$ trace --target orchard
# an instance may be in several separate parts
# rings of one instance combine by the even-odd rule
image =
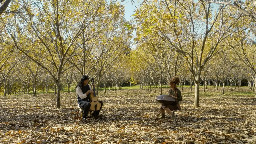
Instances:
[[[2,0],[0,6],[0,143],[256,143],[256,136],[256,44],[256,3],[249,0],[220,1],[198,0],[127,1],[89,0],[85,1],[51,0],[47,1],[37,0],[32,1],[22,0],[18,1]],[[101,118],[97,119],[90,117],[85,121],[82,120],[81,110],[78,106],[76,89],[82,75],[87,75],[95,80],[95,94],[104,104],[100,113]],[[167,115],[164,119],[158,116],[161,104],[156,101],[156,96],[168,94],[170,81],[175,76],[180,79],[178,86],[183,98],[180,104],[181,110],[175,112],[175,116]],[[137,4],[130,19],[126,18],[128,3]]]

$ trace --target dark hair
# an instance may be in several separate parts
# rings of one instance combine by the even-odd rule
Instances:
[[[78,88],[78,85],[81,89],[83,87],[84,81],[89,79],[89,76],[87,75],[83,75],[77,86]]]
[[[171,85],[171,83],[178,84],[180,81],[178,77],[173,77],[170,82]]]

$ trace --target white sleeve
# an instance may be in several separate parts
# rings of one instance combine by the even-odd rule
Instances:
[[[78,86],[76,89],[76,94],[78,94],[78,96],[82,99],[86,98],[87,96],[85,92],[84,95],[80,87]]]

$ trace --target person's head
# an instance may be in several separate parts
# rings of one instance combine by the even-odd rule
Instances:
[[[83,75],[78,85],[79,86],[81,87],[87,85],[89,82],[89,76],[85,75]]]
[[[177,83],[178,85],[180,81],[178,77],[173,77],[170,82],[170,86],[173,88],[176,87]]]

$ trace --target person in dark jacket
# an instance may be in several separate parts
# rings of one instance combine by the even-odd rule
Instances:
[[[165,111],[168,111],[166,112],[173,115],[171,116],[174,116],[174,112],[177,110],[181,110],[181,108],[179,102],[180,101],[182,100],[181,91],[175,86],[180,82],[178,77],[173,77],[170,82],[170,85],[169,96],[173,97],[175,100],[176,101],[172,104],[166,105],[167,104],[162,104],[161,108],[160,109],[161,115],[162,113],[162,118],[166,117],[165,116]]]
[[[94,91],[93,91],[89,85],[89,77],[86,75],[84,75],[81,79],[76,88],[76,93],[78,97],[78,103],[80,108],[82,109],[83,119],[86,119],[88,115],[90,108],[91,104],[90,103],[90,95],[93,94],[95,95]],[[96,119],[99,115],[99,111],[100,113],[101,107],[100,110],[96,111],[95,110],[92,114],[92,117],[93,115]],[[101,105],[102,107],[103,103],[100,100]]]

